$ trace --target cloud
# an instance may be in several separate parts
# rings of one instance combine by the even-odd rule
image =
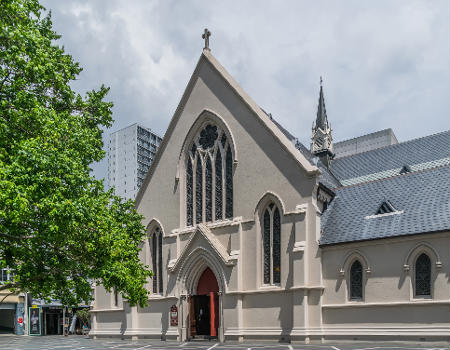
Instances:
[[[134,122],[142,123],[160,134],[164,133],[198,59],[203,45],[201,34],[205,26],[212,31],[211,44],[212,52],[256,102],[307,145],[317,106],[319,76],[323,74],[327,110],[336,141],[391,127],[401,141],[448,129],[449,103],[449,47],[450,43],[449,22],[450,4],[445,0],[385,0],[365,2],[355,0],[306,2],[300,1],[158,1],[136,0],[130,1],[44,0],[43,5],[52,10],[54,28],[62,36],[61,43],[85,69],[73,86],[81,92],[97,87],[102,83],[111,87],[110,99],[114,100],[114,124],[107,134]],[[96,175],[103,178],[106,173],[105,162],[95,166]]]

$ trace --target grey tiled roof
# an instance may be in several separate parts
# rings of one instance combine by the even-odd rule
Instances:
[[[317,165],[321,173],[318,181],[322,183],[326,186],[331,189],[337,187],[341,185],[337,178],[333,175],[332,171],[323,164],[318,157],[314,157],[311,153],[301,142],[297,141],[295,146],[305,157],[312,165]]]
[[[322,216],[321,225],[322,234],[319,244],[324,245],[382,238],[445,230],[450,230],[450,166],[441,167],[407,174],[335,189],[336,196]],[[400,213],[374,216],[381,203],[387,199]]]
[[[310,151],[289,132],[268,113],[261,108],[270,118],[279,129],[291,142],[295,142],[295,146],[312,165],[317,165],[317,166],[321,172],[319,179],[323,184],[331,189],[337,187],[341,185],[337,179],[331,172],[318,158],[313,156]]]
[[[363,177],[372,174],[385,172],[394,169],[400,169],[405,165],[411,166],[415,164],[429,163],[435,161],[450,157],[450,131],[446,131],[440,133],[408,141],[353,155],[336,159],[331,162],[331,169],[334,175],[344,184],[349,182],[348,179]]]

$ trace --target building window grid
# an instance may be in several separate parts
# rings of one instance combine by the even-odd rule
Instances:
[[[0,284],[3,283],[10,281],[13,279],[14,274],[10,269],[6,268],[0,270]]]

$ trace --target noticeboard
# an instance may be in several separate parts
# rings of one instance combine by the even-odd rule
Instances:
[[[29,331],[29,335],[41,335],[41,308],[34,305],[33,307],[29,307],[29,328],[28,326]]]
[[[172,305],[170,309],[170,326],[178,326],[178,309],[176,305]]]

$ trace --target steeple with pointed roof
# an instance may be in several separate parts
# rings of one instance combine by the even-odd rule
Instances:
[[[313,123],[312,131],[311,146],[311,153],[319,157],[326,166],[329,166],[330,161],[334,156],[332,140],[332,130],[329,125],[326,112],[324,96],[323,91],[323,84],[322,77],[320,77],[320,90],[319,97],[317,114],[315,123]]]

